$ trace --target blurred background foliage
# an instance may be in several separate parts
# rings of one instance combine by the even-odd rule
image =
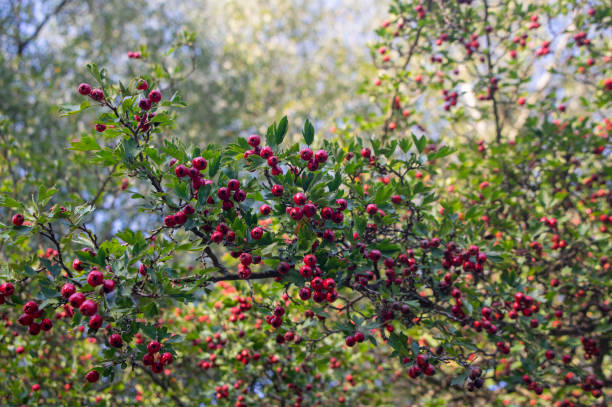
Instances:
[[[163,84],[165,93],[179,92],[186,104],[177,132],[187,143],[224,143],[239,134],[264,131],[269,123],[287,113],[296,123],[308,116],[316,119],[317,128],[330,129],[335,118],[367,111],[367,97],[358,94],[359,83],[371,65],[365,42],[374,38],[373,28],[388,5],[374,0],[259,0],[251,1],[229,0],[124,1],[114,0],[5,0],[7,7],[0,7],[0,141],[2,191],[12,193],[18,199],[30,196],[39,184],[56,185],[62,195],[92,199],[108,174],[87,174],[98,171],[64,153],[70,141],[85,132],[93,132],[94,123],[75,119],[59,119],[58,105],[74,102],[77,83],[90,80],[84,65],[91,62],[110,67],[114,78],[136,77],[152,71]],[[129,202],[116,200],[112,193],[96,206],[105,208],[104,215],[98,217],[100,233],[113,227],[109,220],[125,219],[130,209]],[[116,174],[104,188],[120,191],[122,174]],[[141,59],[128,58],[128,52],[141,52]],[[82,173],[77,184],[69,176],[76,172]]]

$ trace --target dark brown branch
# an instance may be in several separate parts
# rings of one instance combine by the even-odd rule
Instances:
[[[36,28],[33,34],[24,40],[22,41],[18,41],[18,46],[17,55],[21,56],[25,50],[25,49],[32,41],[36,39],[42,29],[48,22],[51,18],[59,13],[71,0],[62,0],[55,8],[51,13],[46,15]]]

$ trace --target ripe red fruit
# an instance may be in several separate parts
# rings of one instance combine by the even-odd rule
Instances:
[[[103,318],[98,314],[96,314],[91,317],[88,324],[91,329],[96,330],[100,328],[103,322]]]
[[[106,129],[106,125],[104,124],[99,123],[95,125],[95,128],[97,132],[104,132]]]
[[[102,90],[97,88],[92,90],[91,90],[90,94],[89,94],[92,99],[96,101],[102,101],[104,98],[104,94]]]
[[[102,284],[104,277],[102,273],[98,270],[95,269],[90,272],[88,276],[87,281],[90,286],[95,287],[101,284]]]
[[[18,323],[21,325],[25,326],[29,326],[33,321],[34,317],[32,315],[26,314],[22,314],[18,319]]]
[[[334,212],[333,211],[330,207],[325,207],[321,209],[321,217],[324,219],[331,219],[333,215]]]
[[[13,284],[8,282],[0,285],[0,294],[4,296],[12,296],[14,293],[15,289]]]
[[[291,209],[289,213],[291,218],[297,221],[301,220],[303,216],[303,214],[302,209],[298,207],[295,207]]]
[[[299,296],[303,301],[307,301],[311,296],[311,289],[307,287],[302,287],[299,292]]]
[[[207,160],[202,157],[196,157],[192,159],[192,166],[198,170],[202,171],[202,170],[206,169],[207,165]]]
[[[347,346],[352,347],[355,345],[356,341],[354,336],[348,336],[347,338],[346,336],[345,342]]]
[[[162,372],[163,370],[163,365],[158,361],[157,361],[153,363],[152,367],[152,371],[157,374]]]
[[[47,318],[43,318],[45,319],[42,319],[40,325],[42,330],[44,331],[48,331],[52,329],[53,325],[51,320]]]
[[[262,238],[263,236],[263,229],[259,227],[256,227],[251,230],[251,237],[256,240],[258,240]]]
[[[160,361],[163,365],[167,365],[172,363],[173,361],[173,357],[171,353],[170,352],[166,352],[161,355]]]
[[[76,308],[80,307],[81,304],[85,301],[85,297],[83,293],[77,292],[69,296],[68,300],[70,304],[71,305]]]
[[[252,257],[250,253],[244,252],[240,254],[240,262],[245,266],[247,266],[251,264],[252,262]]]
[[[371,250],[368,254],[368,258],[373,261],[376,262],[381,259],[381,253],[380,251],[375,249],[376,250]]]
[[[153,90],[149,93],[148,98],[151,103],[157,103],[161,101],[162,97],[161,92],[158,90]]]
[[[24,313],[30,315],[34,315],[38,313],[38,305],[36,302],[32,301],[29,301],[24,304],[23,309]]]
[[[305,161],[309,161],[312,159],[313,155],[313,151],[309,148],[306,148],[300,151],[300,158]]]
[[[303,257],[305,258],[303,259],[305,264],[311,267],[315,267],[317,263],[317,259],[315,255],[309,254]]]
[[[188,168],[181,164],[175,167],[175,175],[180,178],[187,176],[188,172]]]
[[[78,259],[74,259],[72,266],[75,271],[81,271],[83,270],[83,266],[81,261]]]
[[[116,284],[114,280],[113,280],[108,279],[103,281],[103,289],[105,293],[109,293],[113,291],[114,291]]]
[[[233,197],[234,201],[239,202],[243,202],[246,198],[246,192],[242,190],[237,190],[233,195]]]
[[[111,334],[109,338],[109,344],[111,347],[115,347],[118,348],[122,346],[123,342],[123,341],[120,335],[118,334]]]
[[[146,276],[147,274],[147,266],[143,265],[145,264],[140,264],[139,267],[139,274],[143,276]]]
[[[315,205],[308,203],[303,206],[302,211],[304,215],[305,216],[309,218],[313,217],[316,213],[316,209]]]
[[[272,149],[268,146],[266,146],[262,148],[260,152],[260,156],[264,159],[266,159],[266,160],[274,155],[274,153]]]
[[[259,210],[261,214],[261,215],[265,216],[269,215],[271,211],[271,207],[269,205],[265,204],[264,204],[260,206]]]
[[[368,214],[373,216],[374,215],[378,212],[378,209],[376,204],[368,204],[366,207],[366,211]]]
[[[82,95],[86,96],[90,94],[92,90],[91,86],[89,84],[85,83],[81,83],[78,87],[78,92]]]
[[[277,184],[272,187],[271,191],[273,195],[278,197],[282,196],[284,192],[284,188],[280,185]]]
[[[143,98],[141,100],[140,98],[139,105],[140,109],[144,110],[145,111],[149,110],[151,107],[151,101],[150,103],[149,99]]]
[[[151,340],[147,346],[147,350],[149,352],[147,353],[154,354],[160,351],[161,349],[161,344],[157,341],[153,340],[152,342]]]
[[[328,157],[328,153],[324,150],[318,150],[315,154],[315,160],[319,163],[324,163],[327,161]]]
[[[554,351],[550,350],[548,350],[545,352],[545,356],[548,360],[552,360],[555,356],[555,355]]]
[[[29,325],[29,329],[28,330],[31,335],[36,335],[40,333],[41,328],[40,324],[36,323],[37,322],[33,322]]]
[[[88,382],[93,383],[97,382],[99,379],[99,375],[98,371],[94,370],[92,370],[87,373],[85,377]]]
[[[365,338],[364,334],[358,331],[354,334],[355,341],[360,343],[364,341],[365,339]]]
[[[79,308],[79,310],[83,315],[88,316],[92,316],[97,313],[98,307],[97,303],[91,300],[86,300],[84,301],[83,301]]]
[[[293,195],[293,202],[297,205],[304,205],[306,202],[306,197],[304,193],[299,192]]]
[[[18,214],[13,215],[12,220],[13,225],[15,226],[19,226],[23,225],[24,221],[24,219],[23,215],[18,213]]]
[[[248,143],[251,147],[255,148],[259,146],[261,141],[260,137],[257,135],[250,135],[247,140]]]
[[[145,79],[140,79],[137,85],[137,89],[140,90],[147,90],[148,86],[148,84]]]
[[[233,191],[237,191],[239,190],[241,185],[240,183],[241,182],[236,179],[230,179],[227,186],[229,190]]]
[[[371,150],[368,148],[363,148],[360,153],[360,155],[364,158],[370,158],[371,156]]]
[[[391,198],[392,202],[395,204],[400,204],[402,201],[402,199],[400,195],[393,195]]]

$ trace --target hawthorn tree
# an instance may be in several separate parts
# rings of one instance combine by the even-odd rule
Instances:
[[[610,10],[601,4],[566,1],[554,3],[433,1],[419,2],[391,1],[390,18],[382,23],[373,52],[376,78],[364,87],[380,110],[370,117],[349,117],[325,136],[308,121],[291,126],[285,116],[263,133],[234,138],[227,146],[186,144],[179,135],[186,130],[176,123],[183,103],[178,95],[162,93],[164,81],[149,72],[121,82],[93,63],[87,66],[91,81],[75,85],[75,104],[61,107],[64,117],[92,109],[98,114],[89,131],[74,139],[69,152],[91,167],[114,169],[92,197],[57,200],[54,186],[41,184],[29,202],[4,194],[0,205],[10,210],[0,232],[6,265],[2,270],[2,352],[7,356],[1,373],[9,384],[2,394],[4,404],[54,404],[295,405],[605,405],[610,381],[610,215],[609,104],[612,97],[609,48]],[[112,176],[132,179],[125,192],[145,222],[131,222],[130,211],[113,223],[113,233],[103,238],[95,229],[98,202]],[[41,241],[48,250],[35,252]]]

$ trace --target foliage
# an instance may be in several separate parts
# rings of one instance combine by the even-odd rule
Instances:
[[[377,75],[362,88],[380,109],[377,114],[350,116],[337,127],[335,138],[322,137],[320,126],[281,117],[260,136],[236,137],[224,145],[197,142],[181,135],[180,117],[186,106],[179,94],[168,90],[169,77],[141,74],[120,80],[94,63],[86,66],[91,78],[60,111],[67,121],[86,111],[96,115],[95,127],[72,140],[69,154],[90,172],[113,167],[90,196],[64,195],[50,182],[38,182],[30,200],[8,192],[0,197],[0,205],[12,212],[3,222],[0,234],[6,266],[0,271],[4,321],[0,349],[8,356],[3,374],[16,378],[2,394],[7,404],[66,404],[285,405],[560,405],[604,405],[609,397],[611,202],[609,102],[612,96],[609,62],[610,8],[573,1],[549,3],[427,1],[422,4],[394,0],[372,48]],[[130,213],[119,214],[112,232],[103,235],[92,226],[94,218],[109,216],[96,207],[115,171],[136,186],[118,195],[147,222],[132,226]],[[35,253],[40,238],[52,247],[43,253]],[[90,173],[71,172],[70,179],[88,178]]]

